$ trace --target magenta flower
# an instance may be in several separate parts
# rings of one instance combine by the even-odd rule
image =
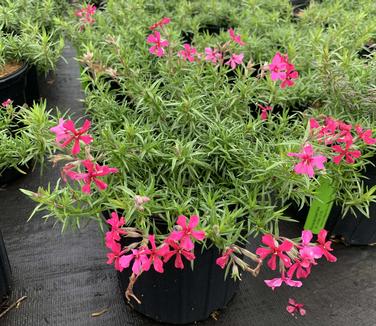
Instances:
[[[316,129],[320,127],[320,125],[317,121],[316,119],[312,118],[311,117],[309,121],[310,129]]]
[[[337,260],[337,258],[329,252],[334,250],[331,247],[331,241],[326,241],[327,233],[327,231],[323,229],[319,231],[318,237],[318,241],[319,245],[318,246],[321,250],[322,251],[322,255],[324,255],[328,262],[336,262]]]
[[[351,144],[347,142],[344,149],[340,145],[336,145],[332,146],[333,151],[337,153],[338,153],[338,155],[333,157],[332,159],[334,163],[338,165],[342,160],[344,157],[348,164],[351,164],[355,162],[355,159],[360,157],[361,156],[361,152],[359,150],[349,151]]]
[[[205,59],[206,61],[210,61],[215,64],[218,61],[222,59],[222,54],[216,49],[211,49],[210,47],[206,47],[208,48],[205,48],[205,55],[206,53]]]
[[[82,162],[88,173],[80,173],[71,171],[69,176],[74,180],[84,180],[84,185],[81,190],[85,193],[90,194],[91,188],[91,183],[94,182],[99,190],[105,190],[108,185],[104,182],[98,179],[98,177],[105,176],[109,174],[118,172],[118,168],[111,168],[105,165],[101,166],[87,159]]]
[[[147,43],[150,44],[156,44],[149,48],[149,52],[159,57],[162,57],[165,53],[165,49],[163,48],[169,46],[169,42],[166,40],[162,40],[159,32],[155,30],[154,32],[147,37]]]
[[[216,264],[220,266],[223,270],[227,264],[230,257],[233,252],[233,249],[228,248],[222,256],[216,259]]]
[[[244,46],[245,44],[246,43],[241,40],[241,36],[240,35],[236,35],[234,31],[234,29],[230,28],[228,31],[231,39],[236,43],[240,45],[240,46]]]
[[[125,221],[124,217],[119,217],[117,213],[118,212],[112,212],[111,215],[112,217],[106,221],[110,226],[111,224],[111,231],[107,232],[106,234],[106,238],[111,238],[115,241],[119,241],[121,237],[121,235],[125,235],[126,231],[120,228],[125,225]]]
[[[177,55],[185,61],[188,60],[189,62],[193,62],[195,60],[195,56],[197,53],[197,49],[193,47],[192,47],[188,44],[183,44],[184,50],[180,50]]]
[[[14,102],[12,100],[8,98],[8,99],[3,102],[2,103],[1,105],[5,108],[12,104]]]
[[[184,268],[184,264],[182,258],[183,255],[188,261],[192,261],[196,258],[195,257],[194,253],[185,249],[180,245],[176,242],[175,242],[170,239],[166,239],[166,243],[173,249],[164,254],[164,260],[165,264],[167,262],[175,255],[175,262],[174,264],[175,268],[182,269]]]
[[[150,263],[148,258],[143,249],[138,250],[136,249],[132,249],[132,254],[122,256],[119,260],[119,263],[122,268],[128,268],[133,259],[132,272],[137,275],[138,275],[143,271],[148,271],[150,267]]]
[[[300,303],[297,303],[294,299],[290,298],[289,297],[288,305],[287,305],[286,309],[293,317],[296,312],[297,312],[302,316],[304,316],[306,314],[306,310],[302,307],[304,307],[304,304]]]
[[[311,179],[314,175],[314,168],[320,169],[324,169],[324,162],[326,162],[326,157],[320,155],[316,156],[313,155],[313,150],[312,145],[308,144],[302,149],[304,150],[300,153],[288,153],[287,155],[291,157],[296,157],[300,158],[301,161],[297,164],[295,165],[294,170],[297,174],[303,174],[308,175]]]
[[[302,286],[302,282],[300,281],[293,280],[288,277],[286,277],[283,275],[282,274],[281,278],[276,278],[269,280],[264,280],[265,284],[273,290],[277,287],[279,287],[284,283],[289,286],[294,287],[300,287]]]
[[[283,89],[287,87],[291,87],[294,86],[294,79],[297,79],[299,76],[298,72],[293,69],[295,69],[294,65],[288,63],[285,77],[280,85],[280,88]]]
[[[149,265],[153,264],[154,268],[154,270],[160,273],[164,272],[163,266],[163,262],[161,258],[165,256],[169,251],[169,249],[168,245],[164,244],[158,248],[156,247],[155,240],[155,236],[153,235],[149,235],[149,243],[151,244],[151,248],[146,248],[144,249],[144,253],[150,257],[148,257],[149,261]]]
[[[92,25],[95,21],[95,20],[93,17],[96,11],[96,6],[89,4],[88,3],[86,7],[84,6],[80,9],[75,12],[75,15],[80,18],[80,22],[84,25],[88,24]]]
[[[108,257],[107,264],[114,264],[115,269],[121,272],[122,272],[124,268],[125,267],[121,266],[120,261],[121,258],[124,253],[125,252],[121,250],[121,246],[120,244],[116,242],[112,242],[110,247],[109,247],[112,251],[112,252],[107,254],[107,259]]]
[[[74,143],[72,150],[72,155],[77,155],[80,151],[80,140],[86,144],[90,144],[93,140],[92,136],[85,134],[89,129],[91,124],[89,120],[85,120],[83,125],[81,129],[76,130],[74,124],[72,120],[68,120],[63,123],[63,127],[69,135],[69,137],[63,136],[61,126],[60,128],[61,119],[59,124],[56,128],[56,136],[57,139],[63,138],[64,142],[60,146],[65,147],[72,142]],[[52,131],[52,127],[50,130]]]
[[[364,143],[368,145],[372,145],[376,143],[376,138],[372,138],[372,130],[370,129],[363,132],[363,130],[361,126],[357,125],[356,127],[355,125],[355,129],[359,138],[363,140]]]
[[[281,245],[274,239],[273,235],[269,234],[265,234],[262,238],[262,242],[270,248],[261,247],[256,250],[256,254],[259,255],[263,261],[267,256],[272,255],[267,264],[270,269],[275,270],[277,265],[276,263],[277,257],[281,260],[286,268],[289,268],[291,265],[291,259],[283,253],[290,251],[293,247],[293,243],[285,239]]]
[[[286,79],[286,74],[287,64],[285,56],[282,56],[278,51],[273,58],[271,63],[268,67],[271,73],[271,78],[273,81]]]
[[[312,232],[309,230],[304,230],[303,229],[301,238],[302,240],[301,244],[299,246],[300,250],[299,251],[301,258],[313,261],[316,259],[320,258],[322,255],[321,250],[318,246],[311,243],[310,241],[312,240],[313,236]]]
[[[162,18],[162,19],[148,28],[151,30],[153,30],[159,27],[163,27],[165,25],[169,24],[171,20],[170,18],[166,17]]]
[[[197,231],[193,229],[197,227],[200,218],[196,215],[191,216],[188,225],[186,223],[187,217],[183,215],[178,217],[177,223],[182,229],[178,231],[174,231],[170,234],[169,239],[174,241],[178,241],[180,240],[182,248],[189,251],[193,249],[194,245],[191,238],[201,241],[205,238],[205,232],[201,230]]]
[[[60,145],[61,142],[66,140],[66,139],[70,138],[70,134],[68,130],[64,127],[65,120],[62,118],[60,118],[57,126],[50,128],[50,131],[56,134],[56,142]]]
[[[236,54],[232,54],[231,58],[224,64],[231,66],[232,69],[235,69],[237,65],[238,65],[242,64],[244,56],[243,52],[238,55]]]
[[[259,104],[258,105],[261,110],[260,118],[263,120],[267,120],[268,116],[268,111],[271,111],[272,109],[272,107],[271,106],[267,106],[265,107]]]

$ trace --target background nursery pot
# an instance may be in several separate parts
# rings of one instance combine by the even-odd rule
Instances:
[[[28,65],[24,64],[15,71],[0,78],[0,103],[1,103],[8,99],[12,100],[14,106],[23,105],[26,101],[26,87],[27,83]]]
[[[3,240],[1,232],[0,233],[0,305],[6,298],[9,294],[10,293],[10,289],[11,271],[8,258]]]
[[[137,311],[151,318],[160,322],[176,324],[185,324],[206,319],[216,310],[224,308],[234,296],[239,286],[239,282],[233,280],[228,276],[225,280],[225,271],[220,268],[215,262],[219,255],[218,249],[215,247],[203,250],[201,246],[196,246],[195,251],[195,258],[193,271],[188,261],[185,261],[185,268],[181,270],[174,268],[174,258],[164,265],[164,274],[158,273],[151,269],[138,277],[133,289],[134,293],[141,302],[141,305],[132,299],[131,303],[133,308]],[[121,288],[124,293],[128,285],[131,273],[131,269],[127,269],[118,274]]]

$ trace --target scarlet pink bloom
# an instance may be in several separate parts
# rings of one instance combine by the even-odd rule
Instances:
[[[240,45],[240,46],[244,46],[245,44],[246,43],[241,40],[241,36],[240,35],[236,35],[234,31],[234,29],[230,28],[228,31],[231,39],[236,43]]]
[[[114,264],[115,269],[121,272],[122,272],[124,268],[120,263],[121,256],[125,253],[121,250],[121,246],[120,244],[116,242],[112,242],[110,247],[109,247],[112,251],[112,252],[107,254],[108,261],[107,259],[107,264]]]
[[[181,50],[178,52],[178,56],[181,57],[184,61],[189,60],[187,61],[192,62],[195,60],[195,56],[197,53],[197,52],[196,48],[190,46],[190,44],[185,44],[183,45],[184,49],[185,50]]]
[[[216,259],[216,264],[220,266],[223,270],[227,264],[230,257],[233,252],[233,249],[228,248],[222,256]]]
[[[222,55],[217,49],[205,48],[205,55],[206,53],[205,59],[206,61],[210,61],[215,64],[218,61],[222,59]]]
[[[57,126],[50,128],[50,131],[56,134],[56,142],[60,145],[61,142],[66,140],[66,139],[70,138],[70,134],[68,130],[64,127],[65,120],[62,118],[60,118]]]
[[[311,129],[316,129],[320,127],[320,126],[316,119],[312,118],[309,120],[310,128]]]
[[[144,209],[143,204],[144,204],[150,201],[150,198],[146,196],[142,196],[136,195],[134,199],[135,205],[135,207],[137,210],[144,211]]]
[[[159,32],[155,30],[154,32],[147,37],[147,43],[150,44],[156,44],[149,48],[149,52],[159,57],[162,57],[165,53],[165,49],[163,48],[169,46],[169,42],[166,40],[162,40]]]
[[[111,231],[107,232],[106,237],[111,237],[113,240],[118,241],[120,240],[121,236],[126,234],[126,230],[121,229],[121,227],[125,225],[125,221],[124,217],[119,217],[116,211],[111,213],[111,218],[106,221],[110,226],[111,224]]]
[[[344,157],[347,163],[350,164],[354,163],[356,158],[358,158],[361,156],[361,152],[358,150],[350,151],[350,147],[351,145],[350,143],[346,143],[344,148],[343,149],[340,145],[336,145],[332,146],[333,151],[337,153],[338,153],[338,155],[333,157],[332,159],[335,164],[339,164]]]
[[[287,276],[291,279],[296,271],[296,276],[298,279],[303,278],[307,278],[309,275],[311,271],[311,262],[308,260],[304,260],[306,259],[300,260],[298,259],[297,261],[296,259],[287,272]]]
[[[298,72],[293,69],[295,69],[294,65],[288,63],[287,66],[286,73],[285,77],[280,85],[280,88],[283,89],[287,87],[291,87],[295,84],[293,80],[298,78],[299,76]]]
[[[300,287],[302,286],[302,282],[300,281],[293,280],[288,277],[286,277],[283,275],[282,274],[281,278],[276,278],[269,280],[264,280],[264,281],[268,287],[272,288],[273,291],[276,287],[280,287],[283,283],[287,283],[285,284],[292,287]]]
[[[127,255],[123,255],[119,260],[119,263],[122,268],[127,268],[129,267],[132,260],[134,260],[132,267],[132,272],[137,275],[138,275],[143,271],[148,271],[150,267],[150,262],[143,249],[138,250],[136,249],[132,249],[132,254]]]
[[[169,249],[168,245],[164,244],[158,248],[156,247],[155,240],[155,236],[153,235],[149,235],[149,243],[151,244],[151,248],[146,248],[144,249],[144,253],[150,257],[148,257],[149,261],[149,265],[153,264],[154,268],[154,270],[160,273],[164,272],[163,266],[163,262],[161,258],[165,256],[169,251]]]
[[[182,256],[184,256],[188,261],[192,261],[196,258],[195,257],[194,253],[185,249],[180,245],[176,242],[175,242],[170,239],[166,239],[166,242],[173,250],[168,251],[164,256],[164,261],[165,263],[169,261],[170,260],[172,256],[176,255],[174,264],[175,268],[182,269],[184,268],[184,264],[182,260]]]
[[[80,9],[75,12],[75,15],[80,18],[80,22],[85,25],[88,24],[92,25],[95,21],[95,19],[93,17],[96,11],[96,6],[89,4],[86,7],[84,6]]]
[[[201,241],[205,238],[205,232],[201,230],[199,231],[194,230],[197,226],[199,222],[199,217],[196,215],[192,215],[187,226],[186,221],[187,217],[183,215],[178,217],[177,224],[181,227],[181,231],[174,231],[170,234],[169,239],[174,241],[178,241],[180,240],[182,248],[189,251],[193,249],[194,245],[191,238]]]
[[[293,247],[293,243],[285,239],[282,244],[278,243],[271,234],[267,234],[262,236],[262,242],[270,248],[261,247],[256,250],[256,254],[259,255],[263,261],[267,256],[272,255],[267,264],[270,269],[275,270],[277,265],[277,256],[281,260],[286,268],[291,267],[291,259],[283,253],[290,251]]]
[[[4,107],[8,107],[9,105],[13,103],[13,101],[12,100],[8,98],[8,99],[3,102],[2,103],[3,108]]]
[[[312,240],[313,236],[312,232],[309,230],[304,230],[303,229],[301,238],[302,240],[301,244],[299,246],[300,250],[299,251],[301,258],[305,260],[309,260],[314,263],[314,259],[319,259],[322,255],[321,249],[316,245],[312,244],[310,241]]]
[[[302,149],[304,150],[300,153],[288,153],[287,155],[291,157],[296,157],[300,158],[301,161],[299,163],[295,165],[294,170],[297,174],[305,174],[309,176],[310,178],[314,176],[314,168],[320,169],[324,169],[324,162],[326,162],[326,157],[320,155],[314,156],[312,145],[308,144]]]
[[[75,155],[80,152],[80,140],[86,144],[90,144],[93,140],[92,136],[84,134],[89,130],[91,124],[89,120],[85,120],[83,125],[81,129],[76,130],[74,124],[72,120],[68,120],[64,122],[62,126],[66,131],[69,135],[69,137],[65,137],[62,132],[62,128],[60,127],[61,119],[59,125],[54,128],[56,128],[54,132],[56,133],[56,139],[60,138],[63,142],[60,146],[65,147],[73,141],[74,143],[72,150],[72,154]],[[52,131],[52,127],[50,130]]]
[[[331,241],[326,241],[327,231],[323,229],[319,231],[318,237],[318,241],[319,245],[318,246],[321,250],[322,251],[322,255],[324,255],[328,262],[336,262],[337,260],[337,258],[329,252],[334,250],[331,247]]]
[[[359,138],[362,139],[365,144],[372,145],[376,143],[376,138],[372,138],[372,130],[370,129],[363,132],[363,130],[361,126],[357,125],[356,127],[355,125],[355,129]]]
[[[87,160],[82,161],[83,166],[87,169],[87,173],[80,173],[71,171],[70,176],[73,180],[84,180],[84,186],[82,187],[82,191],[89,194],[91,189],[91,183],[94,182],[99,190],[103,190],[107,188],[108,185],[104,182],[98,179],[98,177],[105,176],[109,174],[118,172],[118,168],[111,168],[105,165],[101,166],[87,159]]]
[[[294,313],[297,312],[302,316],[303,316],[306,314],[306,310],[302,307],[304,307],[304,304],[295,302],[295,300],[291,298],[289,298],[289,302],[288,300],[289,305],[287,305],[286,309],[293,317],[294,315]]]
[[[267,106],[265,107],[259,104],[258,105],[261,110],[260,118],[263,120],[267,120],[268,116],[268,111],[271,111],[272,109],[272,107],[271,106]]]
[[[170,18],[166,17],[162,18],[162,19],[148,28],[151,30],[153,30],[159,27],[163,27],[165,25],[169,24],[171,20]]]
[[[274,82],[275,81],[279,79],[282,80],[286,79],[286,72],[287,64],[285,56],[282,56],[278,51],[273,58],[271,63],[268,67],[271,73],[271,78]]]
[[[232,54],[231,58],[224,64],[231,66],[232,69],[235,69],[237,65],[239,65],[243,63],[244,54],[242,53],[238,54],[240,55],[234,54]]]

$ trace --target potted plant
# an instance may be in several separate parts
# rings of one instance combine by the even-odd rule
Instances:
[[[46,73],[55,69],[57,61],[60,58],[64,43],[63,35],[58,23],[58,17],[64,14],[66,5],[65,1],[58,1],[45,0],[41,1],[6,1],[1,4],[0,9],[0,21],[2,21],[0,31],[1,35],[0,58],[0,103],[11,97],[15,105],[22,105],[25,103],[32,105],[33,101],[39,99],[39,94],[37,72],[42,73]]]

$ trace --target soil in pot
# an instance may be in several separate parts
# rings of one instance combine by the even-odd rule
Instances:
[[[27,76],[28,68],[27,64],[22,64],[12,62],[14,63],[6,64],[5,66],[0,72],[0,103],[8,99],[12,100],[14,106],[23,105],[26,101],[26,92]]]

